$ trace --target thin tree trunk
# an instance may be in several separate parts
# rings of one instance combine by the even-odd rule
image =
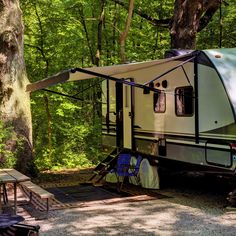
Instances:
[[[40,30],[40,37],[39,46],[36,47],[40,52],[44,62],[45,62],[45,66],[44,77],[47,78],[48,74],[49,64],[49,60],[46,55],[45,53],[44,46],[44,34],[45,36],[42,23],[40,16],[38,12],[36,2],[34,6],[35,8],[35,12],[37,17],[39,30]]]
[[[129,7],[128,15],[125,27],[125,30],[121,33],[119,41],[120,41],[120,50],[121,62],[124,63],[126,62],[125,44],[127,38],[131,23],[132,19],[133,12],[134,8],[134,4],[135,0],[130,0]]]
[[[102,35],[104,20],[104,11],[105,1],[103,0],[101,0],[101,12],[99,21],[98,26],[98,37],[97,50],[95,58],[95,62],[96,66],[99,66],[100,58],[102,47]]]
[[[50,111],[49,105],[49,101],[48,96],[44,95],[44,102],[47,116],[48,130],[48,142],[49,158],[50,158],[52,151],[52,117]]]
[[[113,24],[112,37],[112,51],[115,52],[116,46],[116,30],[118,17],[116,16],[118,15],[117,12],[117,5],[115,2],[115,12],[113,20]]]
[[[13,141],[8,143],[8,147],[11,152],[17,153],[17,159],[16,168],[22,172],[28,174],[33,174],[34,167],[33,163],[32,146],[32,125],[30,107],[30,99],[29,94],[25,92],[25,87],[29,82],[26,73],[23,55],[23,34],[22,13],[19,6],[19,1],[0,0],[0,105],[1,119],[6,122],[10,122],[13,124],[14,130],[18,138],[18,143]]]
[[[45,78],[49,77],[48,76],[49,66],[49,60],[47,56],[46,55],[44,48],[44,38],[45,32],[44,34],[43,25],[40,16],[38,12],[36,2],[34,6],[35,8],[35,12],[37,17],[39,30],[40,32],[40,37],[39,46],[36,47],[39,51],[42,57],[45,64],[44,77]],[[44,95],[44,101],[45,109],[47,117],[47,122],[48,130],[47,134],[48,142],[47,142],[49,153],[49,158],[50,158],[52,151],[52,135],[53,137],[52,130],[52,119],[50,111],[49,103],[49,99],[47,95]]]
[[[91,45],[89,36],[86,23],[83,10],[82,6],[81,5],[82,10],[81,8],[79,12],[80,16],[80,21],[83,26],[86,38],[87,43],[89,50],[92,63],[93,64],[95,64],[95,60],[92,47]]]

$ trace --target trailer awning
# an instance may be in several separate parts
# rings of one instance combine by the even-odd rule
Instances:
[[[194,55],[194,52],[190,52],[183,55],[165,59],[155,60],[143,62],[126,64],[110,66],[99,67],[83,68],[84,72],[82,72],[74,69],[70,69],[57,74],[43,80],[32,83],[27,85],[26,90],[27,92],[31,92],[43,89],[47,87],[55,85],[59,83],[63,83],[73,81],[74,81],[82,80],[99,77],[97,75],[93,75],[85,72],[86,71],[96,72],[94,73],[109,76],[114,76],[118,79],[122,79],[122,74],[124,74],[128,72],[136,71],[149,68],[160,65],[170,63],[169,68],[173,67],[173,61],[182,61]]]

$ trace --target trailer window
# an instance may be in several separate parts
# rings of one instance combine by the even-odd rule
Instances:
[[[179,116],[192,116],[193,114],[193,87],[189,86],[187,87],[176,88],[175,93],[175,103],[176,115]]]
[[[164,113],[166,109],[166,93],[165,95],[164,91],[161,91],[157,93],[154,93],[153,97],[154,99],[154,104],[153,102],[154,108],[154,112],[157,113]]]

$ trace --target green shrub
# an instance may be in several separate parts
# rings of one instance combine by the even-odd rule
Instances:
[[[1,129],[0,136],[0,167],[3,168],[12,168],[15,166],[16,162],[16,156],[17,150],[13,151],[12,148],[12,146],[14,146],[18,145],[18,141],[16,136],[11,125],[8,124],[10,123],[5,123],[2,121],[0,121],[0,131]]]

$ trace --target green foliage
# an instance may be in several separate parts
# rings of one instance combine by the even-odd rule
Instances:
[[[207,27],[198,34],[198,47],[199,49],[214,48],[218,48],[221,46],[225,48],[231,48],[236,47],[236,11],[235,0],[229,0],[228,2],[227,0],[227,5],[222,4],[222,9],[221,7],[222,12],[220,17],[220,10],[217,11],[212,20],[207,26]],[[221,34],[221,30],[222,32],[222,37]]]
[[[32,104],[34,124],[34,138],[36,162],[41,169],[62,168],[67,167],[71,168],[73,167],[90,166],[96,162],[98,156],[101,143],[100,139],[101,125],[100,119],[95,113],[95,117],[90,116],[94,113],[92,104],[88,101],[87,103],[74,100],[69,100],[57,95],[47,95],[49,99],[49,108],[52,121],[51,124],[48,123],[48,118],[45,109],[44,101],[42,97]],[[52,134],[51,147],[49,147],[48,142],[49,142],[47,133],[49,125],[50,125]]]
[[[13,152],[10,150],[8,146],[12,143],[16,143],[17,141],[17,139],[14,134],[12,126],[7,123],[0,121],[0,162],[0,167],[3,168],[13,168],[16,163],[16,155],[17,151]]]

